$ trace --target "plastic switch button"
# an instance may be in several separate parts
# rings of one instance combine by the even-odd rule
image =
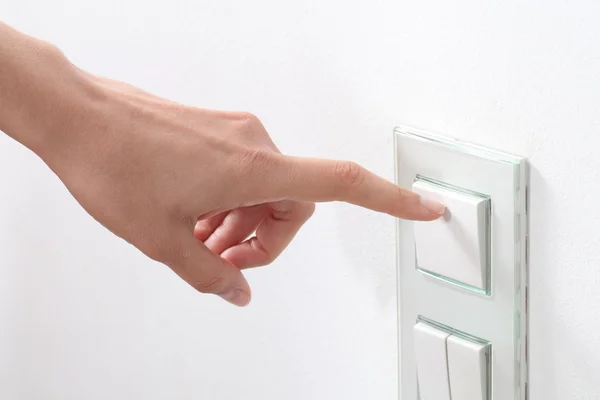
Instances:
[[[450,394],[447,357],[446,340],[450,335],[421,322],[415,326],[414,333],[414,340],[420,400],[451,400]]]
[[[412,187],[413,191],[424,197],[430,198],[446,205],[446,214],[437,220],[429,222],[415,222],[414,226],[417,266],[421,270],[443,278],[448,278],[456,283],[463,284],[488,293],[489,248],[489,231],[490,199],[484,196],[423,180],[416,180]]]
[[[455,336],[450,336],[447,340],[447,352],[450,388],[452,399],[461,400],[487,400],[487,382],[488,378],[487,367],[487,352],[488,346],[479,343],[471,342]]]

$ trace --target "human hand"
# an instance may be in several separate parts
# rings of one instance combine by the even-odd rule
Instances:
[[[240,269],[268,265],[283,251],[314,211],[314,202],[343,201],[401,218],[419,220],[434,220],[445,212],[442,205],[424,199],[381,178],[352,162],[290,157],[280,153],[257,117],[248,113],[215,111],[185,106],[162,99],[125,84],[91,75],[70,65],[61,65],[60,85],[48,86],[54,113],[43,138],[30,143],[30,147],[49,165],[87,212],[116,235],[128,241],[149,257],[165,264],[199,292],[216,294],[239,307],[250,302],[250,288]]]

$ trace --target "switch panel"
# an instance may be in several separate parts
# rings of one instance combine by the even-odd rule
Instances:
[[[450,400],[449,380],[446,341],[450,334],[434,328],[424,323],[420,322],[415,327],[415,340],[414,340],[420,400]]]
[[[487,283],[489,263],[488,255],[490,199],[484,196],[421,179],[417,179],[412,186],[412,190],[424,197],[430,198],[446,205],[446,213],[442,218],[426,223],[415,223],[414,227],[417,267],[423,271],[431,273],[435,276],[447,278],[456,283],[464,284],[487,293],[488,287]]]
[[[395,128],[396,183],[420,194],[444,202],[448,213],[438,220],[429,222],[397,220],[397,248],[400,369],[400,398],[405,400],[440,400],[487,400],[526,400],[528,386],[526,293],[528,293],[527,254],[528,219],[527,212],[528,170],[527,161],[521,157],[405,127]],[[447,384],[442,370],[447,365]]]
[[[488,346],[463,339],[456,336],[450,336],[447,340],[447,355],[449,376],[452,399],[469,400],[488,400],[487,392],[488,388],[487,383],[488,376],[487,365],[487,350]]]

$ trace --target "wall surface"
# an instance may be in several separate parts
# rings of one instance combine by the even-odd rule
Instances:
[[[600,399],[600,186],[600,1],[502,1],[373,1],[177,0],[57,0],[0,0],[1,19],[21,29],[56,43],[80,67],[129,82],[166,97],[201,107],[248,110],[260,116],[282,150],[291,154],[353,159],[388,178],[393,176],[392,126],[407,124],[531,157],[531,186],[530,387],[532,400]],[[149,260],[91,220],[37,157],[0,135],[0,399],[109,399],[397,400],[397,356],[393,219],[341,204],[322,205],[291,247],[273,266],[247,273],[256,295],[250,308],[238,310],[210,297],[200,296],[167,269]]]

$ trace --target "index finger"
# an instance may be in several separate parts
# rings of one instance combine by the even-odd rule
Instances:
[[[373,173],[354,162],[294,157],[286,157],[289,164],[289,170],[276,183],[282,197],[286,197],[302,201],[324,202],[331,201],[343,201],[376,211],[386,213],[399,218],[425,221],[437,219],[445,213],[445,206],[429,199],[423,198],[411,191],[394,184]]]

